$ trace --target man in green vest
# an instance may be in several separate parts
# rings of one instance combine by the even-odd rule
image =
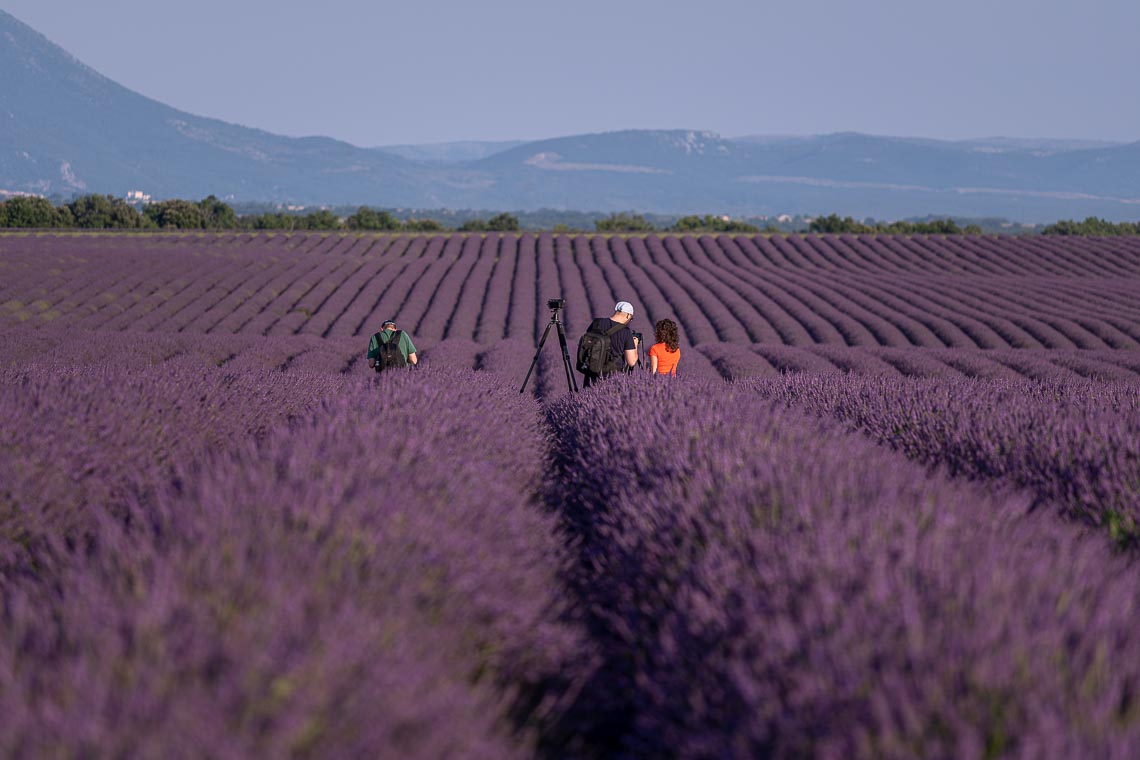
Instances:
[[[378,371],[395,366],[412,366],[418,363],[416,349],[410,337],[405,331],[399,330],[393,320],[387,320],[382,324],[381,331],[373,335],[370,340],[367,354],[368,366]],[[399,358],[394,361],[388,344],[395,340]]]

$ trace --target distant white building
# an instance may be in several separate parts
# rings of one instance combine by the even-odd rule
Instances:
[[[793,221],[793,216],[786,214],[781,214],[776,217],[777,221],[781,223],[789,223]]]
[[[127,203],[132,204],[148,204],[152,202],[152,196],[140,190],[132,190],[127,192],[126,199]]]

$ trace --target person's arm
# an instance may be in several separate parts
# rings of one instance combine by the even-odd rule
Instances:
[[[636,366],[638,361],[637,339],[632,335],[632,331],[627,330],[625,334],[625,339],[622,346],[625,360],[628,367],[631,368]]]
[[[378,348],[378,343],[376,335],[374,335],[370,338],[367,355],[368,367],[370,368],[374,368],[376,364],[376,355]]]
[[[408,362],[413,366],[417,364],[418,362],[417,350],[407,332],[401,333],[402,347],[405,350]]]
[[[656,354],[650,353],[650,368],[652,373],[656,374],[658,370],[658,358]]]

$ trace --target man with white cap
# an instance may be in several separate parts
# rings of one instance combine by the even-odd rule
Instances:
[[[609,340],[609,355],[605,367],[600,374],[584,373],[584,387],[590,387],[598,378],[637,366],[638,359],[638,342],[629,326],[634,316],[634,308],[630,302],[620,301],[614,306],[614,313],[611,317],[594,319],[586,332],[608,336]]]

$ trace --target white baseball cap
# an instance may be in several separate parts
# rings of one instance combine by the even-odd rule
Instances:
[[[632,316],[634,313],[634,309],[632,305],[628,302],[624,301],[620,301],[614,306],[615,313],[619,312],[623,312]]]

